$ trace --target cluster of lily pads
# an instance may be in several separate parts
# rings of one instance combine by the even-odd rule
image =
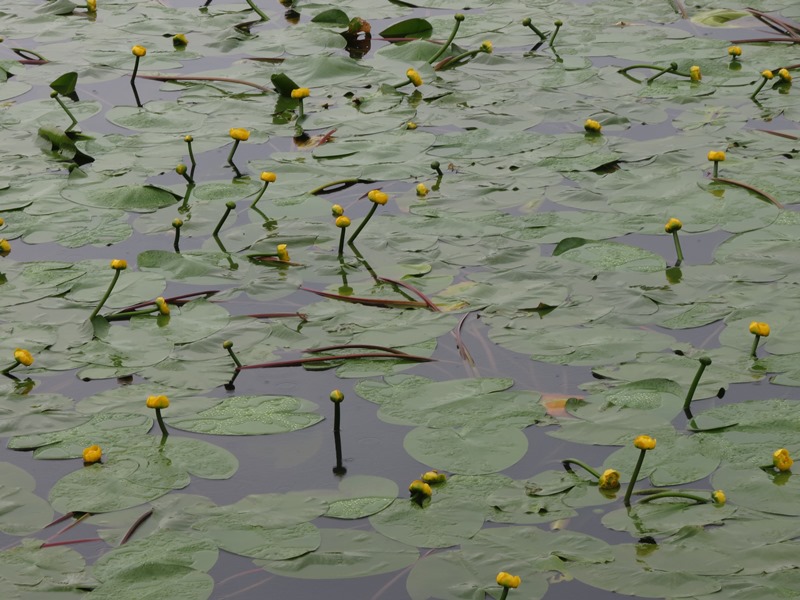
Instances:
[[[798,8],[767,0],[755,7],[687,9],[679,2],[521,3],[475,0],[467,12],[458,0],[419,0],[377,6],[370,0],[325,4],[210,1],[200,9],[162,3],[50,0],[0,12],[1,47],[2,155],[9,177],[0,187],[4,384],[0,384],[0,427],[9,444],[0,467],[1,596],[11,598],[210,598],[220,548],[283,580],[386,577],[385,589],[405,580],[398,597],[455,599],[551,596],[574,579],[599,589],[649,598],[789,597],[800,592],[796,577],[800,484],[791,471],[800,408],[794,398],[764,399],[755,392],[799,387],[796,234],[791,158],[796,158],[798,110],[787,50],[800,34]],[[237,440],[274,434],[286,444],[320,428],[330,398],[337,482],[298,477],[291,492],[270,487],[282,450],[256,458],[264,480],[239,488]],[[404,434],[403,449],[391,446],[377,472],[365,468],[366,448],[347,441],[370,435],[351,426],[366,412]],[[326,381],[338,376],[337,389],[308,398],[278,392],[278,382]],[[193,482],[240,495],[227,502],[181,491]],[[720,26],[770,27],[769,38],[741,38]],[[45,469],[55,476],[44,500],[32,475]],[[609,531],[629,533],[630,544],[598,533],[597,520]]]

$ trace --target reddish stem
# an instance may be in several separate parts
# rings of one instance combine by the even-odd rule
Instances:
[[[350,296],[344,296],[312,289],[301,286],[300,289],[328,298],[340,300],[347,302],[376,306],[389,307],[397,306],[402,307],[426,307],[425,303],[421,302],[370,298]]]
[[[436,359],[407,354],[389,353],[357,353],[359,354],[301,358],[263,363],[239,367],[235,370],[241,370],[261,368],[275,368],[291,366],[300,366],[306,363],[327,362],[342,360],[364,358],[390,358],[407,360],[417,362],[434,362]]]
[[[99,542],[103,542],[102,538],[83,538],[85,539],[68,540],[56,542],[46,542],[41,545],[40,548],[44,548],[60,546],[72,544],[84,543]]]
[[[397,280],[385,277],[378,277],[379,280],[394,284],[407,289],[414,293],[423,300],[427,307],[436,312],[442,312],[440,308],[433,303],[425,294],[415,287],[400,280]]]
[[[151,508],[137,519],[122,539],[119,545],[124,545],[141,525],[153,514],[154,509]]]

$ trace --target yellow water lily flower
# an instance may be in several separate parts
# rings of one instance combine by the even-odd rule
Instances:
[[[410,121],[406,123],[406,129],[410,130],[414,130],[417,129],[417,124],[411,121]]]
[[[492,53],[493,51],[493,46],[491,41],[486,40],[482,43],[480,47],[480,51],[487,53]]]
[[[416,87],[423,85],[423,81],[419,73],[413,68],[409,68],[406,73],[406,75],[410,82]]]
[[[741,47],[737,46],[730,46],[727,51],[729,55],[735,58],[736,57],[741,56],[742,52],[742,51]]]
[[[702,76],[701,71],[699,66],[695,65],[690,67],[690,77],[691,81],[697,82],[702,80]]]
[[[276,249],[279,260],[286,262],[290,261],[287,244],[279,244]]]
[[[723,151],[709,151],[707,155],[707,160],[714,162],[721,162],[726,160],[726,153]]]
[[[82,452],[83,460],[85,464],[93,464],[100,461],[102,457],[102,450],[100,446],[95,444],[85,448]]]
[[[14,357],[17,362],[25,366],[30,366],[34,363],[34,358],[28,350],[17,348],[14,353]]]
[[[175,169],[176,173],[180,175],[184,175],[187,171],[187,167],[184,163],[179,163],[176,167]]]
[[[773,464],[775,468],[782,472],[785,472],[790,470],[793,463],[793,459],[791,458],[787,449],[782,448],[773,452]]]
[[[342,206],[338,204],[334,204],[331,208],[332,216],[337,217],[341,216],[343,214],[344,210]]]
[[[761,72],[762,77],[765,79],[769,80],[773,78],[774,76],[773,72],[770,70],[765,70]]]
[[[330,393],[329,397],[331,401],[335,403],[339,403],[343,401],[344,399],[344,395],[340,390],[336,389]]]
[[[786,82],[791,82],[792,80],[792,76],[788,70],[784,68],[782,68],[778,71],[778,75],[781,79],[782,80]]]
[[[97,0],[86,0],[86,8],[89,13],[95,13],[97,10]]]
[[[119,271],[127,269],[127,261],[123,259],[115,259],[111,261],[110,265],[112,269]]]
[[[634,446],[639,449],[646,450],[653,450],[656,446],[656,439],[651,437],[647,435],[639,435],[634,440]]]
[[[665,231],[668,233],[672,233],[678,231],[682,228],[682,223],[679,219],[675,218],[670,218],[665,226]]]
[[[193,140],[193,136],[189,135],[187,135],[184,137],[184,141],[188,143],[191,143]]]
[[[421,476],[421,480],[426,483],[431,484],[435,484],[442,483],[446,481],[446,475],[434,469],[425,473]]]
[[[716,504],[721,506],[725,504],[726,500],[726,494],[721,490],[715,490],[711,495],[712,501]]]
[[[770,334],[770,327],[767,323],[759,322],[750,322],[749,329],[750,333],[757,335],[761,337],[768,337]]]
[[[413,495],[417,496],[432,497],[432,489],[429,484],[428,484],[423,481],[418,479],[413,481],[409,486],[409,492]]]
[[[228,131],[231,138],[237,141],[247,141],[250,136],[250,131],[246,129],[242,128],[232,128]]]
[[[521,583],[521,578],[518,576],[514,576],[506,572],[499,572],[496,578],[496,583],[506,588],[518,588]]]
[[[168,304],[163,297],[156,297],[155,303],[161,315],[170,315],[170,309]]]
[[[602,130],[602,125],[598,121],[591,119],[587,119],[584,124],[584,128],[586,132],[593,133],[598,133]]]
[[[376,204],[384,205],[388,202],[389,196],[385,193],[379,190],[371,190],[367,195],[369,200]]]
[[[147,397],[146,403],[147,407],[153,409],[163,409],[168,408],[170,403],[168,397],[164,395],[152,395]]]
[[[342,216],[337,217],[335,221],[335,223],[336,227],[340,228],[344,228],[349,227],[351,223],[350,219],[346,216],[344,215],[340,215]]]
[[[600,477],[598,483],[600,489],[609,490],[620,488],[620,473],[613,469],[606,469]]]
[[[277,177],[275,173],[266,171],[261,173],[260,178],[263,181],[269,183],[273,183],[276,181]]]
[[[420,183],[415,187],[417,196],[422,197],[426,197],[429,192],[428,188],[427,187],[424,183]]]
[[[175,34],[172,39],[173,46],[178,47],[184,47],[188,45],[188,41],[187,37],[183,34]]]
[[[131,50],[133,55],[137,57],[142,57],[146,55],[147,51],[145,47],[140,45],[134,45]]]
[[[292,90],[291,95],[292,99],[302,99],[306,98],[310,96],[310,88],[296,88]]]
[[[4,238],[0,238],[0,253],[6,253],[10,252],[11,248],[11,246],[9,242],[5,239]]]

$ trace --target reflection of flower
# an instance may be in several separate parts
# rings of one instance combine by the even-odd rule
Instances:
[[[410,82],[416,87],[423,85],[423,81],[419,73],[413,68],[409,68],[406,73],[406,75]]]
[[[425,473],[421,476],[421,480],[426,483],[430,484],[434,484],[443,483],[446,479],[446,475],[434,469]]]
[[[726,155],[724,151],[708,151],[707,157],[709,161],[717,162],[726,161]]]
[[[167,396],[161,395],[156,396],[154,395],[148,397],[146,402],[147,408],[158,409],[164,409],[169,407],[169,400]]]
[[[620,488],[620,473],[613,469],[606,469],[599,479],[599,485],[600,489],[609,490]]]
[[[647,435],[639,435],[634,440],[634,446],[639,449],[644,450],[653,450],[656,446],[656,439],[653,438]]]
[[[675,218],[670,218],[668,222],[666,223],[665,228],[666,233],[672,233],[678,231],[682,228],[682,223],[679,219]]]
[[[127,264],[126,260],[122,259],[113,259],[110,264],[111,268],[118,271],[124,270],[127,268]]]
[[[294,99],[301,99],[301,100],[310,96],[310,88],[294,88],[291,93],[291,97]]]
[[[690,67],[690,77],[691,81],[695,81],[696,82],[702,80],[702,76],[701,71],[699,66],[695,65]]]
[[[428,498],[432,496],[432,490],[430,485],[421,480],[414,480],[409,486],[409,491],[412,496],[421,497],[428,497]]]
[[[342,215],[337,217],[335,223],[336,227],[340,228],[344,228],[349,227],[351,223],[350,219],[346,216]]]
[[[721,490],[717,490],[711,493],[712,500],[715,504],[720,505],[724,505],[726,501],[726,497],[725,493]]]
[[[368,199],[376,204],[384,205],[388,202],[389,196],[385,193],[379,190],[371,190],[368,194]]]
[[[767,323],[754,321],[750,323],[749,328],[750,333],[762,337],[768,337],[770,334],[770,327]]]
[[[728,54],[733,57],[737,57],[742,55],[742,51],[741,47],[737,46],[732,46],[728,48]]]
[[[496,578],[496,582],[500,585],[506,588],[518,588],[521,583],[521,578],[518,576],[514,576],[506,572],[499,572]]]
[[[775,468],[782,472],[789,471],[793,463],[793,459],[791,458],[787,449],[782,448],[773,452],[773,464]]]
[[[134,45],[132,48],[132,54],[137,57],[141,57],[146,55],[147,51],[145,47],[140,45]]]
[[[102,457],[102,451],[100,446],[95,444],[88,447],[83,450],[82,454],[83,460],[85,464],[92,464],[100,461]]]
[[[602,125],[598,121],[591,119],[587,119],[584,124],[584,128],[587,132],[594,133],[598,133],[602,130]]]
[[[28,350],[17,348],[14,353],[14,357],[17,362],[25,366],[30,366],[33,364],[34,360],[33,356]]]

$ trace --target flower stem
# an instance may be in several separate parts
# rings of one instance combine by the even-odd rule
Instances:
[[[227,159],[227,163],[233,166],[233,158],[236,151],[238,147],[240,140],[234,140],[234,143],[229,154]]]
[[[336,402],[334,405],[334,424],[333,428],[334,432],[340,432],[340,420],[341,422],[340,405],[342,403]]]
[[[192,165],[192,169],[193,171],[196,166],[196,162],[193,151],[192,145],[192,141],[187,141],[188,150],[190,161]]]
[[[437,172],[438,177],[443,177],[443,173],[441,169],[440,164],[438,161],[433,161],[430,166],[433,169]]]
[[[353,233],[348,240],[348,244],[352,244],[372,217],[378,207],[378,203],[373,203],[371,208],[369,212],[354,233]]]
[[[14,364],[0,371],[0,374],[7,375],[14,369],[21,364],[20,362],[15,360]]]
[[[660,72],[652,76],[646,80],[646,83],[650,84],[658,78],[667,73],[673,72],[677,72],[677,63],[671,63],[668,67],[660,69]]]
[[[262,21],[268,21],[270,20],[268,16],[254,4],[253,0],[246,0],[247,3],[253,11],[257,13]]]
[[[230,356],[235,364],[237,368],[241,368],[242,364],[233,350],[232,347],[227,347],[229,348],[226,348]]]
[[[754,341],[751,350],[751,354],[752,358],[757,358],[757,348],[760,340],[760,336],[756,334],[754,337]]]
[[[269,184],[270,183],[265,181],[263,186],[256,197],[253,201],[250,206],[250,208],[255,208],[256,205],[259,201],[265,192]]]
[[[347,187],[354,184],[361,183],[369,183],[372,181],[358,178],[345,178],[326,183],[315,188],[308,192],[309,195],[316,195],[321,193],[331,187],[338,186],[343,186]]]
[[[541,41],[544,41],[546,38],[545,34],[534,25],[530,19],[527,19],[522,23],[526,26],[531,29],[534,33],[538,35]]]
[[[718,177],[718,173],[719,161],[714,161],[713,170],[713,177],[716,178]]]
[[[64,132],[69,132],[79,123],[72,113],[60,98],[57,92],[52,95],[52,96],[60,106],[66,113],[72,122],[70,126]]]
[[[556,38],[563,24],[560,20],[554,22],[555,28],[553,32],[549,41],[549,46],[552,48],[554,44]]]
[[[457,63],[473,57],[482,52],[481,48],[474,50],[467,51],[453,58],[443,65],[441,65],[441,68],[448,68],[458,66]]]
[[[624,502],[625,506],[630,506],[630,498],[637,479],[643,463],[645,455],[647,450],[641,448],[639,457],[631,478],[624,498]]]
[[[346,227],[342,227],[344,228],[341,228],[339,244],[338,251],[338,255],[340,258],[343,254],[345,240],[346,232]]]
[[[131,77],[131,83],[133,83],[137,75],[139,66],[140,58],[139,56],[135,56],[135,63]]]
[[[768,80],[764,77],[762,77],[762,80],[757,88],[750,97],[754,100],[759,92],[760,92]]]
[[[677,498],[683,498],[690,499],[702,504],[709,503],[710,500],[696,495],[684,492],[666,491],[649,495],[641,500],[640,503],[647,503],[657,499],[674,497]]]
[[[572,473],[573,471],[570,465],[573,464],[580,466],[591,474],[598,479],[600,478],[600,474],[594,469],[578,459],[572,458],[562,460],[562,464],[567,471]]]
[[[499,600],[506,600],[509,590],[509,588],[504,586],[503,591]]]
[[[677,261],[675,267],[680,266],[684,259],[677,231],[672,232],[677,257]]]
[[[190,185],[194,185],[195,183],[192,177],[189,173],[183,172],[181,174],[187,182]]]
[[[113,278],[107,290],[94,310],[90,316],[90,321],[96,317],[111,294],[120,276],[121,270],[115,270]]]
[[[683,407],[684,411],[688,411],[695,392],[703,373],[707,366],[711,364],[711,359],[704,356],[699,359],[700,365],[691,384],[686,396]]]
[[[434,56],[427,60],[428,64],[432,64],[438,59],[446,52],[450,45],[453,41],[460,27],[461,19],[455,19],[455,21],[449,37],[441,48],[436,52]]]
[[[235,202],[231,201],[226,203],[226,209],[224,213],[213,232],[212,236],[216,237],[221,229],[224,223],[228,217],[230,213],[236,206]]]
[[[157,421],[162,433],[162,437],[166,438],[169,434],[162,417],[160,407],[155,409]]]
[[[179,245],[180,241],[180,227],[174,227],[175,231],[175,235],[173,245],[173,247],[176,253],[180,253],[180,249]]]
[[[298,101],[298,119],[300,119],[304,117],[304,102],[302,98],[301,97]]]
[[[105,317],[107,321],[113,321],[126,320],[136,316],[148,315],[158,309],[156,307],[146,308],[146,309],[116,313]]]

